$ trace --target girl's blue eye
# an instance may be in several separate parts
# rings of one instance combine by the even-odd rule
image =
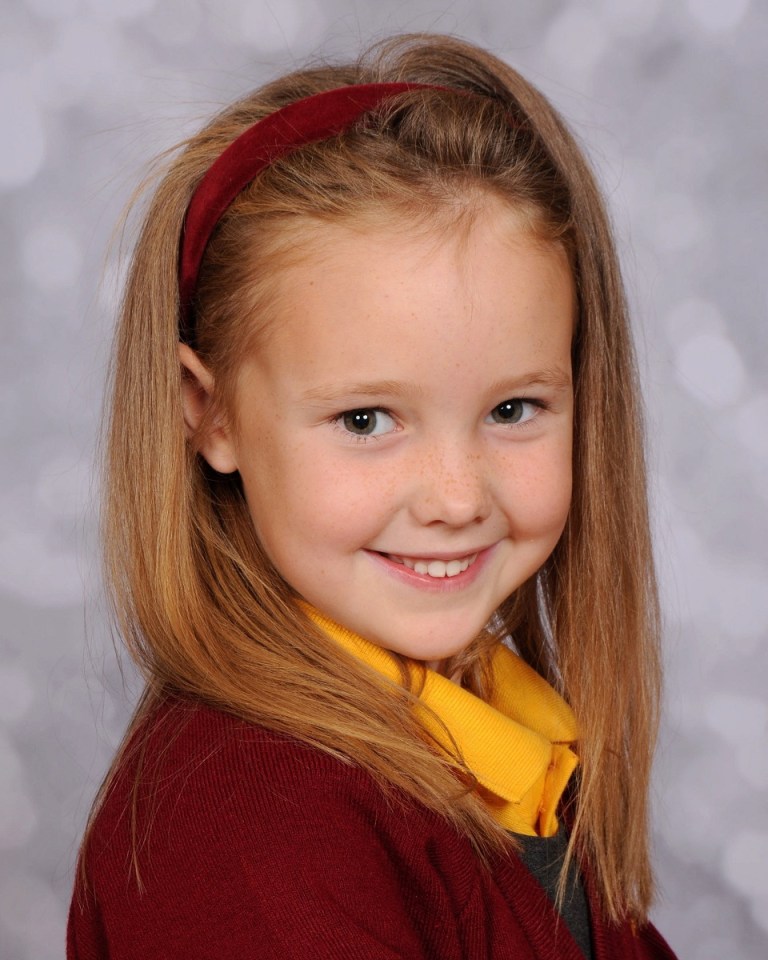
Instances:
[[[349,433],[359,437],[374,437],[393,431],[395,424],[393,418],[381,409],[364,408],[346,412],[341,415],[340,419],[344,427]]]
[[[517,398],[513,398],[505,401],[496,406],[486,418],[486,422],[510,425],[526,422],[535,416],[538,406],[534,401]]]

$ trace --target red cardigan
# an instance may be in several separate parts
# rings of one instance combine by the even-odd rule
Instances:
[[[76,888],[69,914],[68,960],[161,960],[237,960],[433,958],[441,960],[584,960],[541,887],[514,854],[497,861],[490,872],[479,863],[469,844],[441,819],[410,800],[388,799],[366,773],[319,751],[203,707],[177,703],[157,715],[145,759],[138,807],[140,887],[131,867],[129,792],[136,766],[126,761],[97,817],[85,860],[89,882],[87,890]],[[652,925],[633,933],[628,924],[616,927],[601,921],[591,901],[594,960],[674,960],[672,952]]]

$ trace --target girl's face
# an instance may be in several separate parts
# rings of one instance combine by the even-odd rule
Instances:
[[[563,250],[534,240],[502,203],[490,200],[469,229],[429,234],[400,221],[387,228],[358,229],[328,224],[313,231],[302,263],[286,268],[279,281],[278,314],[257,354],[244,361],[235,390],[234,430],[211,438],[201,450],[217,470],[240,470],[250,512],[261,542],[278,571],[302,597],[332,619],[381,646],[436,667],[471,643],[503,600],[539,569],[552,551],[565,525],[571,494],[573,396],[570,359],[575,305],[572,275]]]

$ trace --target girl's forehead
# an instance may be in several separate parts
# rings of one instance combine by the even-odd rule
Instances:
[[[409,229],[401,222],[363,229],[360,225],[329,224],[305,241],[304,255],[275,277],[276,295],[270,333],[253,355],[254,364],[267,376],[300,380],[368,379],[379,383],[406,375],[413,381],[430,380],[442,386],[461,368],[495,380],[519,372],[569,367],[575,296],[567,255],[558,245],[544,244],[508,217],[507,211],[490,208],[478,215],[464,236]]]
[[[458,197],[453,205],[425,205],[419,208],[395,202],[370,204],[341,218],[329,219],[296,218],[287,229],[284,264],[289,271],[300,273],[303,268],[314,269],[360,249],[362,243],[372,254],[408,248],[415,268],[441,251],[451,249],[461,264],[468,247],[482,235],[485,240],[495,239],[498,243],[517,246],[522,244],[548,252],[563,245],[548,236],[541,214],[529,207],[514,203],[474,190],[467,197]]]

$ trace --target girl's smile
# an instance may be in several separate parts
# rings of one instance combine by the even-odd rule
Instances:
[[[444,554],[440,557],[430,556],[408,557],[372,552],[372,557],[379,560],[390,575],[399,578],[401,582],[419,590],[443,593],[463,589],[478,576],[493,548],[491,547],[468,554]]]
[[[489,199],[467,226],[431,231],[396,218],[391,225],[308,224],[301,260],[283,268],[277,279],[276,311],[255,354],[244,360],[237,382],[231,428],[210,432],[200,450],[218,471],[239,470],[255,527],[270,560],[298,594],[332,619],[384,647],[421,661],[438,662],[464,649],[486,625],[499,605],[546,561],[561,534],[569,508],[571,489],[572,395],[570,359],[574,311],[573,283],[566,255],[558,246],[535,239],[508,207]],[[184,352],[182,356],[205,390],[205,375]]]
[[[446,577],[453,578],[465,572],[478,558],[480,550],[470,554],[435,557],[408,557],[392,555],[383,555],[389,560],[403,565],[417,574],[429,576],[432,580]]]

